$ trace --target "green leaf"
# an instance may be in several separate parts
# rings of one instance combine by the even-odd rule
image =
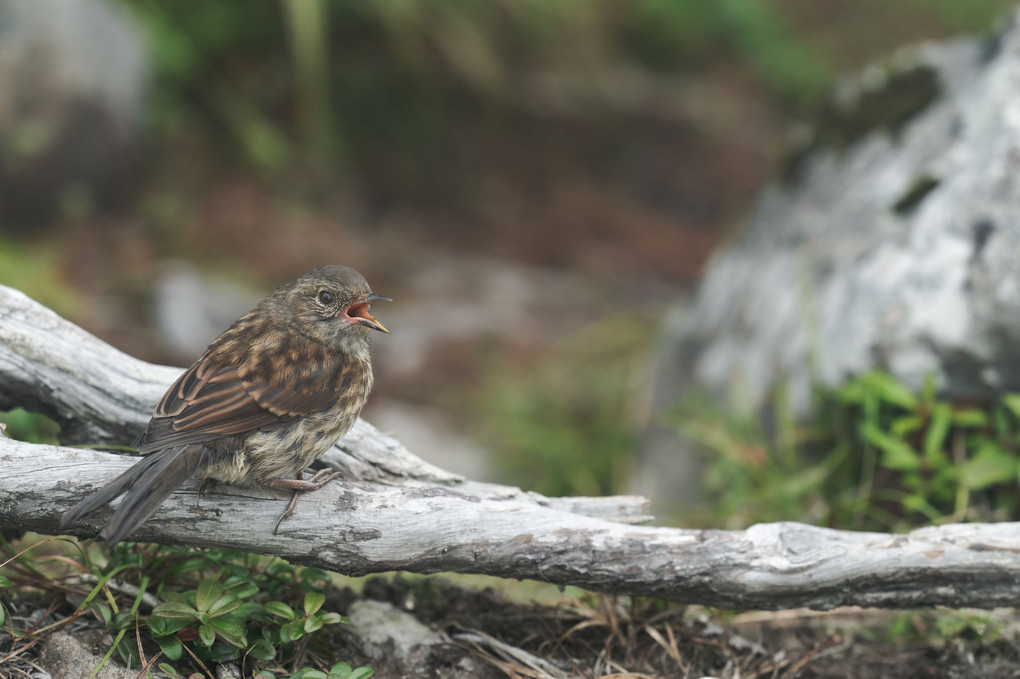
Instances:
[[[286,633],[287,638],[292,641],[296,641],[302,637],[304,633],[304,620],[296,620],[284,625],[281,629],[281,631]]]
[[[331,580],[329,573],[326,571],[318,568],[310,567],[301,568],[300,575],[301,579],[307,581],[319,581],[329,583]]]
[[[205,646],[210,647],[213,645],[216,636],[216,632],[212,626],[208,624],[199,625],[199,635],[202,642]]]
[[[193,623],[199,613],[193,608],[185,604],[177,602],[162,602],[155,607],[147,621],[150,628],[156,635],[161,636],[175,633]]]
[[[166,602],[181,603],[186,605],[190,605],[187,597],[183,593],[171,591],[164,591],[160,593],[165,603]]]
[[[338,663],[329,670],[329,675],[328,679],[366,679],[376,673],[371,667],[362,666],[352,670],[350,665],[346,663]]]
[[[277,653],[275,648],[270,643],[263,639],[262,639],[255,642],[250,649],[249,654],[256,659],[263,662],[267,662],[275,659]]]
[[[885,467],[902,471],[914,471],[920,468],[920,459],[911,446],[903,441],[883,432],[869,421],[861,425],[861,433],[865,440],[883,451],[882,463]]]
[[[212,647],[208,652],[208,659],[213,662],[225,662],[232,661],[238,654],[238,649],[232,645],[226,643],[217,637]]]
[[[939,633],[943,638],[948,639],[958,638],[966,630],[970,627],[970,619],[961,615],[944,615],[937,618],[935,623]]]
[[[266,569],[266,573],[274,577],[287,580],[291,577],[294,567],[289,563],[281,559],[277,559],[271,563]]]
[[[216,619],[209,623],[209,626],[226,642],[238,648],[243,648],[247,647],[247,642],[243,627],[235,623],[222,619]]]
[[[180,676],[176,669],[172,666],[167,663],[158,663],[159,669],[165,674],[172,678],[176,678]]]
[[[902,640],[916,633],[915,617],[915,613],[911,612],[905,612],[896,615],[891,622],[889,626],[889,635],[892,640]]]
[[[114,646],[111,650],[116,652],[123,662],[130,667],[139,664],[139,657],[137,648],[134,642],[123,633],[127,630],[122,630],[116,639]]]
[[[926,433],[923,447],[925,459],[931,463],[939,466],[946,461],[945,451],[946,441],[952,423],[952,411],[947,403],[937,403],[932,410],[931,420]]]
[[[224,592],[225,588],[223,584],[211,578],[207,578],[200,581],[195,594],[196,600],[196,608],[200,611],[208,611],[215,602],[221,598]]]
[[[8,578],[4,576],[0,575],[0,587],[10,587],[14,585],[13,581]]]
[[[922,495],[917,494],[907,496],[902,499],[901,503],[903,507],[910,511],[921,513],[934,522],[944,514],[929,503]]]
[[[933,401],[937,393],[937,378],[935,372],[929,372],[926,376],[921,391],[921,399],[925,402],[929,402]]]
[[[975,409],[962,409],[954,411],[953,416],[953,423],[960,427],[973,428],[979,428],[987,426],[989,422],[988,416],[985,412]]]
[[[254,584],[250,577],[247,573],[247,569],[242,569],[245,574],[233,574],[226,578],[223,583],[226,592],[235,593],[233,590],[250,584]]]
[[[1004,437],[1013,432],[1014,428],[1011,419],[1003,408],[995,408],[990,414],[992,421],[992,427],[997,436]]]
[[[228,594],[215,601],[208,611],[209,616],[214,618],[219,617],[236,610],[242,605],[242,602],[234,596]]]
[[[330,670],[328,677],[328,679],[347,679],[350,677],[352,670],[351,666],[347,663],[342,661],[336,663]]]
[[[929,487],[927,495],[936,502],[947,502],[953,500],[957,494],[961,472],[961,465],[951,464],[945,466],[937,471],[929,481]]]
[[[1012,393],[1007,393],[1002,398],[1002,404],[1018,418],[1020,418],[1020,394]]]
[[[817,488],[824,480],[827,475],[827,470],[821,466],[803,468],[799,473],[784,473],[780,487],[783,495],[793,498],[798,502],[806,495],[810,494],[813,488]]]
[[[306,593],[304,600],[304,611],[305,615],[311,615],[318,611],[325,601],[325,595],[320,592],[311,591]]]
[[[247,579],[240,579],[235,583],[231,583],[232,578],[227,581],[227,586],[226,593],[243,600],[255,595],[259,592],[259,586],[254,582]]]
[[[305,634],[310,634],[320,629],[324,625],[318,615],[317,617],[313,615],[305,620],[303,628]]]
[[[303,668],[291,676],[291,679],[328,679],[327,675],[319,670],[311,668]]]
[[[109,629],[112,618],[112,612],[108,605],[102,604],[96,604],[95,608],[102,620],[104,625]]]
[[[294,610],[288,605],[278,601],[269,601],[264,606],[265,610],[271,614],[291,620],[293,620],[296,616]]]
[[[922,427],[924,421],[920,416],[914,415],[908,415],[895,419],[890,426],[890,432],[897,437],[903,437],[918,430]]]
[[[183,652],[183,643],[175,636],[171,635],[165,637],[157,638],[157,642],[166,657],[175,661],[179,660]]]
[[[994,442],[988,441],[978,449],[974,456],[963,465],[961,475],[961,482],[971,489],[982,489],[999,483],[1003,483],[1013,480],[1017,473],[1017,460]]]
[[[112,628],[116,630],[126,629],[133,626],[134,617],[128,609],[122,609],[116,614],[114,616],[111,623]]]
[[[154,637],[163,637],[172,634],[178,630],[170,630],[166,619],[153,617],[151,616],[147,619],[146,623]]]
[[[168,576],[178,577],[186,573],[196,570],[207,568],[211,565],[208,558],[202,556],[188,559],[174,567],[168,572]]]
[[[232,617],[236,618],[239,620],[248,620],[262,613],[264,609],[262,605],[254,602],[246,602],[242,604],[233,612]]]
[[[351,624],[350,620],[334,612],[328,612],[319,616],[319,618],[324,625],[338,624],[339,623]]]
[[[899,406],[907,410],[914,410],[917,406],[918,400],[911,390],[887,373],[881,372],[872,372],[865,377],[866,383],[878,392],[883,401]]]
[[[859,379],[854,379],[843,385],[838,391],[836,395],[842,402],[850,404],[859,404],[865,399],[865,390],[864,386]]]

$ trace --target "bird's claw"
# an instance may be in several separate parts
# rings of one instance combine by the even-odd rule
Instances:
[[[285,487],[293,489],[293,494],[285,510],[275,524],[273,534],[277,535],[281,524],[293,515],[298,499],[301,493],[320,489],[335,479],[343,476],[340,472],[329,469],[323,469],[316,472],[311,479],[303,479],[303,473],[299,473],[297,479],[277,479],[269,485],[277,487]]]

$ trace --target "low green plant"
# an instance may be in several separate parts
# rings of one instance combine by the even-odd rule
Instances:
[[[36,638],[84,615],[90,615],[109,632],[114,641],[100,663],[105,664],[115,654],[130,667],[158,665],[159,669],[173,678],[180,675],[166,660],[189,663],[207,673],[210,663],[233,661],[262,679],[285,676],[313,679],[366,679],[373,670],[338,662],[326,671],[308,666],[279,676],[282,665],[294,665],[325,626],[351,623],[338,613],[323,609],[327,599],[322,591],[331,579],[325,570],[294,566],[282,560],[222,550],[177,549],[138,543],[120,543],[106,552],[95,545],[90,549],[67,539],[48,538],[17,551],[0,536],[0,545],[10,556],[0,561],[0,585],[0,628],[6,627],[16,647],[29,648]],[[16,630],[4,602],[17,586],[67,592],[62,574],[45,568],[55,563],[73,567],[77,581],[89,585],[87,590],[75,589],[83,598],[63,621],[21,632]],[[5,436],[33,443],[55,443],[59,425],[44,416],[19,409],[0,413]],[[71,556],[27,555],[56,539],[73,545]],[[148,641],[158,649],[152,658],[143,656]],[[160,601],[146,616],[144,608],[154,595]]]
[[[941,639],[946,641],[981,638],[987,642],[992,642],[1002,638],[1003,627],[1012,622],[1011,616],[1004,616],[998,612],[966,609],[965,610],[905,611],[898,614],[892,619],[888,629],[888,638],[893,641],[907,641]]]
[[[1017,481],[1020,474],[1020,395],[1008,394],[986,406],[951,402],[938,396],[934,379],[929,379],[919,391],[911,390],[884,372],[875,371],[853,379],[836,389],[816,389],[811,415],[802,422],[795,417],[782,391],[778,392],[765,418],[723,412],[705,397],[691,397],[678,408],[679,431],[711,452],[705,481],[719,514],[736,524],[787,519],[806,519],[823,525],[892,531],[930,522],[1015,519],[1020,498]]]
[[[158,668],[171,678],[198,671],[209,675],[214,663],[233,662],[240,666],[244,675],[270,679],[278,676],[311,679],[367,679],[373,670],[338,661],[327,669],[302,665],[313,648],[322,647],[319,656],[329,653],[328,640],[319,633],[327,626],[351,623],[348,619],[328,609],[323,591],[331,576],[320,569],[297,567],[279,559],[222,550],[179,549],[139,543],[120,543],[108,551],[72,542],[72,555],[25,557],[22,552],[3,562],[10,574],[0,576],[0,596],[17,585],[79,593],[83,597],[70,615],[55,623],[19,634],[11,627],[11,637],[25,643],[82,616],[91,616],[112,634],[113,642],[100,664],[105,664],[115,653],[130,667]],[[72,565],[75,574],[47,572],[44,564]],[[0,623],[10,618],[0,604]]]

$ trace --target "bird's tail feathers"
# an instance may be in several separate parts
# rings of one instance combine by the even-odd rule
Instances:
[[[148,455],[97,492],[84,500],[65,514],[62,519],[61,526],[66,526],[89,514],[124,493],[124,497],[100,535],[111,545],[130,535],[150,517],[164,500],[197,471],[204,459],[203,446],[189,445],[164,449]]]

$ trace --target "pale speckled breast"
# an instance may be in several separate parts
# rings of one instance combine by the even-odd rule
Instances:
[[[335,406],[329,410],[308,414],[296,420],[256,431],[243,438],[231,437],[209,446],[210,459],[200,472],[201,476],[236,485],[256,485],[280,478],[296,478],[298,473],[306,469],[322,454],[331,447],[353,426],[367,398],[372,383],[369,378],[363,393],[352,399],[346,409]]]

